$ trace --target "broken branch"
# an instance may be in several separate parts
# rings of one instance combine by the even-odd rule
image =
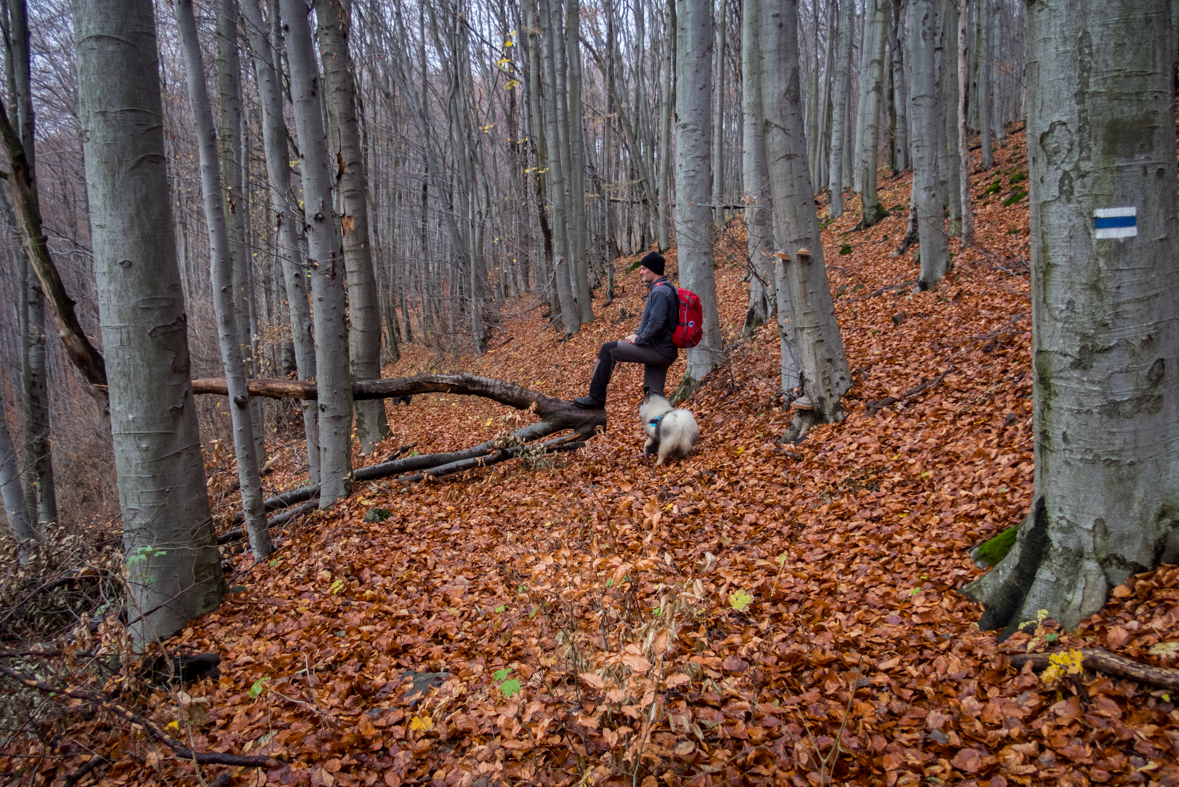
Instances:
[[[1155,667],[1141,663],[1113,653],[1103,648],[1093,648],[1080,650],[1083,657],[1082,666],[1086,669],[1132,680],[1145,684],[1179,692],[1179,670],[1175,669]],[[1035,653],[1033,654],[1018,654],[1010,657],[1012,665],[1019,669],[1029,662],[1034,670],[1041,671],[1050,665],[1051,653]]]
[[[189,748],[179,741],[166,734],[160,727],[150,720],[98,694],[83,690],[51,686],[0,664],[0,672],[25,686],[50,695],[60,695],[88,702],[134,726],[142,729],[162,743],[175,751],[178,757],[201,764],[217,764],[241,767],[271,768],[280,767],[283,763],[273,757],[238,755],[215,752],[199,752]]]

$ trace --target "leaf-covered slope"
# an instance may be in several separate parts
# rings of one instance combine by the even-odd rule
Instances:
[[[791,418],[780,407],[776,329],[766,325],[747,343],[736,341],[745,311],[743,232],[732,224],[716,254],[722,317],[731,357],[690,402],[703,436],[684,462],[658,468],[642,456],[637,412],[642,370],[623,365],[611,386],[609,431],[578,452],[472,472],[456,480],[407,486],[382,481],[359,487],[347,503],[289,524],[274,562],[254,566],[238,555],[240,593],[190,627],[176,644],[222,653],[222,677],[189,690],[209,700],[209,713],[186,731],[194,748],[269,754],[290,764],[267,774],[240,773],[241,783],[383,784],[731,784],[1118,783],[1179,782],[1179,713],[1162,691],[1089,674],[1049,684],[1010,668],[1006,653],[1097,644],[1160,666],[1175,666],[1175,652],[1150,647],[1179,637],[1179,570],[1165,567],[1118,590],[1109,610],[1066,637],[1047,626],[1002,646],[974,625],[980,610],[954,591],[977,574],[966,549],[1020,520],[1032,495],[1030,333],[1026,198],[1002,205],[1021,182],[1023,141],[1012,137],[993,172],[975,175],[979,249],[956,255],[953,272],[936,291],[917,294],[897,284],[916,277],[914,256],[890,257],[905,232],[908,179],[886,181],[881,194],[894,216],[866,232],[853,232],[858,203],[825,232],[825,256],[855,383],[841,424],[818,427],[797,447],[775,444]],[[567,344],[525,303],[482,359],[442,364],[415,347],[390,375],[461,369],[567,398],[584,393],[599,343],[628,334],[641,313],[641,285],[619,268],[621,296]],[[388,409],[393,435],[374,458],[411,443],[421,452],[455,449],[515,428],[515,413],[476,398],[424,396]],[[155,758],[155,770],[139,764],[155,747],[127,731],[111,731],[104,742],[115,760],[103,778],[119,783],[192,779],[191,765]],[[157,696],[157,719],[174,718],[175,698]],[[374,506],[392,512],[383,522],[364,521]]]

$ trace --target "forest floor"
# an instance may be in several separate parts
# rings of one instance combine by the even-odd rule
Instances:
[[[868,231],[856,231],[858,199],[824,233],[824,253],[853,379],[843,423],[815,428],[799,445],[777,445],[791,418],[780,402],[778,331],[765,325],[748,341],[739,337],[747,303],[743,229],[734,220],[718,243],[716,278],[729,364],[714,372],[689,403],[702,429],[699,445],[684,462],[659,468],[641,455],[640,368],[623,365],[611,385],[610,429],[577,452],[500,465],[438,482],[361,484],[347,502],[289,523],[269,563],[236,555],[235,592],[168,645],[222,656],[219,678],[142,698],[156,721],[198,750],[270,755],[285,763],[268,771],[197,766],[101,713],[69,732],[112,762],[79,781],[118,784],[206,783],[225,771],[235,784],[389,785],[598,784],[618,785],[827,784],[1179,784],[1179,712],[1165,691],[1091,672],[1049,680],[1011,666],[1012,654],[1099,646],[1155,666],[1175,666],[1179,635],[1179,567],[1165,567],[1116,589],[1108,607],[1068,635],[1049,622],[1001,643],[975,625],[981,610],[956,591],[979,574],[966,550],[1022,519],[1033,494],[1027,199],[1002,202],[1027,186],[1022,134],[997,150],[997,168],[974,175],[978,249],[955,251],[953,272],[935,291],[913,293],[914,253],[891,257],[906,229],[909,179],[883,181],[882,200],[893,216]],[[619,262],[617,299],[565,344],[528,301],[507,306],[491,351],[477,360],[441,361],[417,344],[385,376],[461,371],[508,380],[562,399],[584,394],[599,344],[633,331],[642,308],[643,287]],[[476,397],[433,395],[388,408],[393,434],[365,464],[409,444],[422,453],[463,448],[512,428],[519,414]],[[59,781],[91,756],[79,747],[41,773]],[[266,483],[297,486],[292,452]],[[375,507],[392,512],[383,522],[365,521]]]

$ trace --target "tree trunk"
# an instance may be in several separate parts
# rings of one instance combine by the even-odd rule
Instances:
[[[569,0],[566,17],[565,45],[567,50],[569,98],[568,136],[570,153],[569,188],[571,199],[569,206],[570,228],[570,252],[572,256],[573,285],[577,300],[579,321],[583,324],[594,321],[589,280],[589,269],[586,257],[586,212],[584,171],[585,167],[585,149],[583,123],[582,77],[580,39],[580,0]]]
[[[344,260],[347,280],[349,352],[352,380],[380,379],[381,374],[381,317],[371,250],[367,200],[368,184],[363,158],[356,101],[355,67],[349,47],[348,34],[352,24],[349,0],[315,0],[314,7],[318,24],[318,41],[323,63],[324,96],[328,113],[329,139],[338,163],[337,185],[341,199]],[[390,435],[385,408],[379,403],[355,404],[355,426],[362,454],[369,454],[378,443]]]
[[[255,374],[255,364],[250,316],[254,295],[252,289],[252,258],[246,236],[248,210],[246,196],[247,183],[244,166],[244,149],[241,74],[237,37],[238,0],[216,0],[216,61],[220,101],[221,180],[224,187],[223,199],[224,205],[223,213],[227,227],[232,276],[232,294],[241,354],[247,375]],[[255,455],[265,455],[261,420],[252,419],[256,443]]]
[[[962,212],[960,184],[961,176],[957,140],[958,99],[959,95],[956,73],[957,56],[956,9],[955,0],[939,0],[939,9],[937,13],[937,29],[942,45],[935,49],[935,67],[939,86],[939,102],[937,114],[941,121],[940,128],[938,171],[948,210],[950,235],[959,235]]]
[[[206,490],[191,384],[186,324],[168,193],[154,10],[149,0],[129,0],[116,4],[77,0],[73,4],[80,108],[100,319],[105,346],[109,349],[109,395],[113,444],[122,512],[132,638],[138,645],[176,633],[193,617],[217,608],[225,591]]]
[[[1006,137],[1005,124],[1005,114],[1003,108],[1003,91],[1004,77],[997,73],[992,79],[993,92],[992,97],[992,115],[995,132],[995,137],[998,142],[1004,141]],[[997,63],[1002,50],[1002,27],[1003,15],[1001,6],[993,15],[994,33],[992,44],[993,54],[993,62]],[[1003,0],[993,0],[997,4]],[[1175,18],[1179,19],[1178,13]]]
[[[1016,545],[993,570],[963,591],[986,606],[979,627],[1012,633],[1044,611],[1068,630],[1103,607],[1111,588],[1159,564],[1179,562],[1179,483],[1172,460],[1179,448],[1179,378],[1175,370],[1179,331],[1174,318],[1179,290],[1173,270],[1179,251],[1179,190],[1176,186],[1175,117],[1169,70],[1173,59],[1167,2],[1133,0],[1043,0],[1028,6],[1027,120],[1031,222],[1034,385],[1035,489],[1031,512],[1019,529]]]
[[[865,46],[870,48],[868,54],[869,67],[863,78],[866,83],[863,92],[864,102],[860,109],[863,116],[863,142],[859,164],[862,189],[862,216],[859,228],[863,229],[873,226],[889,215],[880,202],[877,190],[879,135],[879,122],[884,92],[886,64],[884,58],[890,6],[889,0],[875,0],[875,5],[865,24]]]
[[[185,63],[188,91],[198,140],[202,191],[209,240],[211,279],[222,363],[228,386],[230,410],[245,523],[254,557],[260,561],[272,552],[273,548],[262,505],[263,498],[255,440],[254,414],[247,391],[247,379],[234,307],[232,270],[217,149],[217,137],[205,80],[205,73],[195,19],[192,0],[175,0],[175,12]]]
[[[27,508],[30,515],[35,512],[40,526],[57,521],[57,508],[50,441],[48,374],[46,363],[45,296],[39,280],[29,275],[30,265],[27,251],[20,250],[20,271],[19,276],[22,406],[26,450],[30,476],[26,489]],[[10,15],[7,33],[6,65],[16,127],[25,155],[29,178],[36,189],[35,138],[35,119],[31,91],[30,53],[26,0],[8,0]],[[4,203],[5,220],[17,230],[16,215],[6,197]]]
[[[975,99],[979,114],[979,128],[981,136],[981,156],[983,169],[988,171],[994,167],[994,160],[991,135],[991,69],[992,49],[991,45],[990,0],[978,0],[979,54],[979,72],[978,89]]]
[[[91,392],[105,411],[107,403],[106,391],[108,383],[105,360],[89,340],[78,321],[74,308],[75,302],[68,295],[52,257],[43,227],[39,198],[32,170],[18,132],[11,124],[2,102],[0,102],[0,136],[9,156],[10,171],[7,179],[11,190],[12,202],[21,230],[21,240],[55,315],[61,337],[69,358],[91,388]]]
[[[713,95],[712,134],[712,188],[711,199],[713,204],[714,222],[719,227],[723,227],[725,222],[724,193],[724,158],[722,154],[724,138],[724,87],[726,35],[726,0],[719,0],[719,17],[716,21],[715,65]]]
[[[0,493],[12,534],[23,555],[31,543],[40,540],[42,534],[30,517],[20,476],[20,459],[15,450],[9,434],[3,406],[0,402]]]
[[[321,490],[320,507],[326,509],[347,494],[351,469],[351,449],[352,403],[345,316],[346,302],[343,279],[345,274],[332,197],[332,166],[323,115],[317,66],[312,48],[312,36],[305,4],[298,0],[281,0],[282,17],[288,29],[286,37],[294,114],[303,160],[302,169],[304,204],[312,293],[318,389],[323,393],[318,401]]]
[[[797,29],[798,0],[786,0],[762,11],[763,91],[767,153],[774,212],[774,232],[782,267],[780,291],[788,296],[797,344],[802,390],[812,400],[813,410],[799,410],[784,439],[799,440],[813,424],[842,421],[841,397],[850,388],[851,380],[828,283],[807,161],[801,106]],[[783,354],[783,378],[789,359]]]
[[[743,329],[748,336],[768,320],[774,312],[776,294],[773,249],[773,212],[766,155],[761,84],[762,80],[760,32],[761,0],[746,0],[742,10],[741,48],[742,100],[744,139],[742,158],[745,186],[745,219],[751,272],[749,303]]]
[[[889,27],[889,44],[892,54],[892,99],[896,115],[894,133],[894,143],[896,151],[895,169],[898,173],[910,168],[908,104],[905,73],[905,52],[901,43],[900,32],[903,21],[904,0],[892,0],[892,15]]]
[[[850,92],[850,75],[851,41],[854,13],[853,8],[853,0],[831,0],[840,3],[839,32],[839,53],[836,60],[836,69],[833,104],[833,118],[828,185],[829,189],[829,202],[828,219],[838,219],[843,213],[842,191],[844,175],[843,164],[848,113],[848,96]]]
[[[713,244],[713,217],[708,205],[710,197],[711,147],[712,48],[714,43],[711,0],[684,0],[678,12],[677,40],[678,62],[676,114],[676,233],[680,284],[700,296],[703,312],[704,333],[700,345],[687,351],[687,365],[681,391],[689,392],[724,360],[714,273]]]
[[[917,288],[924,290],[935,287],[941,280],[948,266],[948,250],[945,232],[944,205],[939,196],[937,166],[938,127],[942,122],[937,112],[938,85],[935,69],[934,46],[936,32],[934,26],[934,0],[909,0],[910,6],[908,38],[909,42],[908,62],[911,147],[913,166],[913,200],[920,240],[920,274]]]
[[[255,75],[263,110],[263,139],[272,206],[275,212],[276,247],[282,264],[282,278],[287,294],[288,316],[298,380],[311,380],[316,378],[314,340],[302,251],[296,225],[304,220],[302,210],[294,199],[291,184],[287,126],[284,118],[281,85],[276,63],[277,50],[272,46],[281,23],[278,13],[273,14],[271,36],[267,36],[257,0],[243,0],[242,4],[255,65]],[[317,412],[311,403],[301,402],[311,483],[319,484],[319,453]]]
[[[961,238],[963,246],[972,246],[974,242],[974,223],[970,187],[970,166],[967,118],[969,106],[969,73],[968,58],[969,0],[960,0],[958,11],[957,39],[958,43],[957,72],[958,101],[957,108],[957,136],[959,172],[959,190],[961,206]]]
[[[676,105],[676,41],[677,37],[676,0],[664,0],[664,49],[662,65],[662,83],[661,124],[658,192],[659,196],[658,211],[657,239],[661,252],[670,248],[669,228],[674,224],[672,198],[675,185],[675,178],[672,158],[673,118]]]
[[[562,158],[557,95],[559,82],[556,65],[556,39],[553,16],[550,9],[550,0],[540,0],[540,18],[543,40],[543,65],[545,73],[544,98],[548,168],[549,201],[552,207],[554,238],[554,256],[552,262],[566,338],[571,337],[581,328],[569,273],[570,269],[567,208],[565,197],[567,192]]]

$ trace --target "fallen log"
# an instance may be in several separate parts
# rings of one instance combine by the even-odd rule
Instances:
[[[1166,689],[1170,691],[1179,691],[1179,670],[1149,666],[1113,653],[1103,648],[1080,649],[1083,658],[1082,666],[1086,669],[1136,681],[1144,684]],[[1034,670],[1041,671],[1047,668],[1050,664],[1051,653],[1013,654],[1010,659],[1013,666],[1020,670],[1026,664],[1030,663]]]
[[[492,466],[510,460],[530,450],[546,453],[553,453],[573,451],[585,446],[586,434],[577,433],[540,444],[522,444],[503,447],[496,451],[476,456],[466,456],[454,461],[428,466],[423,472],[397,479],[400,483],[410,483],[432,478],[438,478],[469,470]],[[270,510],[300,503],[298,506],[273,517],[268,522],[268,528],[273,528],[315,508],[320,488],[314,486],[300,488],[266,500],[264,504]],[[390,469],[399,462],[391,462],[362,469],[353,475],[356,480],[374,480],[404,473],[405,469]],[[218,536],[217,543],[222,545],[242,539],[245,535],[243,529],[239,527]],[[232,522],[239,525],[243,519],[239,511]],[[453,456],[450,454],[435,454],[430,457]],[[359,478],[361,472],[366,472],[366,478]],[[455,454],[471,454],[469,450]]]
[[[605,410],[586,410],[576,407],[572,402],[548,396],[505,381],[465,374],[457,375],[420,375],[413,377],[356,382],[353,386],[353,399],[383,399],[407,394],[440,393],[480,396],[520,410],[531,411],[562,428],[574,429],[585,427],[606,426]],[[312,381],[260,378],[247,380],[249,395],[271,398],[317,399],[317,385]],[[200,378],[192,381],[194,394],[228,395],[225,378]]]
[[[354,481],[370,481],[410,472],[442,467],[466,460],[483,458],[504,447],[530,442],[565,429],[554,420],[547,418],[534,424],[524,427],[506,435],[497,437],[470,448],[458,451],[406,457],[355,470],[352,475]],[[264,511],[271,511],[295,505],[318,497],[319,487],[314,484],[280,493],[263,501]],[[578,436],[587,437],[593,434],[595,427],[575,429],[574,434],[562,439],[570,439]],[[230,524],[240,524],[243,520],[243,512],[237,511]]]

